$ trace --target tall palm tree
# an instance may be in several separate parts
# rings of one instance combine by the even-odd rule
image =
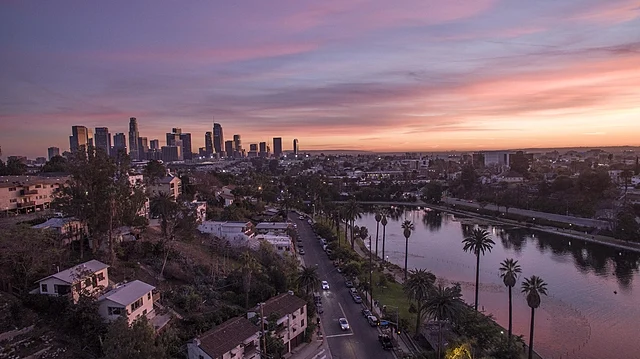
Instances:
[[[518,275],[522,272],[521,266],[518,263],[518,261],[511,258],[506,258],[501,264],[499,269],[500,273],[500,277],[503,279],[503,283],[508,287],[509,305],[509,322],[508,331],[509,345],[511,344],[512,336],[512,289],[515,285],[517,280]]]
[[[378,257],[378,247],[379,229],[380,222],[382,218],[382,217],[381,213],[378,211],[377,210],[375,215],[376,227],[376,243],[375,256]]]
[[[250,250],[245,250],[240,256],[240,260],[242,267],[243,288],[245,293],[245,308],[249,308],[249,295],[251,288],[251,281],[253,273],[259,270],[260,266],[256,259],[249,251]]]
[[[405,238],[405,256],[404,277],[405,282],[407,279],[407,274],[408,252],[408,240],[411,235],[412,231],[416,229],[414,225],[411,221],[407,220],[406,220],[402,223],[401,227],[403,230],[403,234]]]
[[[420,328],[426,314],[425,308],[427,300],[434,291],[435,287],[436,276],[432,273],[423,269],[418,269],[416,270],[411,270],[407,281],[404,283],[403,288],[405,293],[414,306],[416,313],[416,330],[415,335],[418,336],[420,332]]]
[[[151,198],[150,211],[152,215],[160,217],[161,225],[161,230],[162,234],[166,239],[170,233],[169,223],[174,215],[177,213],[177,204],[172,197],[168,192],[160,191],[159,193]]]
[[[528,359],[533,359],[533,347],[534,325],[535,309],[539,307],[541,302],[540,294],[547,295],[547,284],[538,276],[533,275],[529,278],[526,278],[522,284],[522,293],[526,294],[527,305],[531,308],[531,316],[530,331],[529,348]]]
[[[456,286],[448,287],[438,286],[427,300],[425,307],[426,313],[437,321],[439,326],[439,339],[437,351],[437,358],[441,358],[442,336],[442,322],[445,321],[454,322],[458,317],[464,305],[460,292]]]
[[[355,199],[351,199],[346,205],[346,217],[351,223],[351,229],[350,233],[351,241],[351,248],[354,249],[354,228],[356,219],[361,218],[362,214],[362,210]]]
[[[479,281],[479,274],[480,254],[484,255],[486,251],[490,253],[495,243],[490,237],[489,233],[485,230],[479,228],[475,228],[468,237],[464,238],[462,242],[464,245],[463,250],[466,252],[471,252],[476,255],[476,259],[475,298],[474,307],[476,311],[478,307]]]
[[[307,267],[303,266],[300,271],[297,278],[297,283],[300,290],[301,288],[308,297],[310,291],[316,288],[319,283],[319,279],[318,275],[316,271],[316,267]]]
[[[386,226],[388,223],[388,221],[386,215],[383,214],[382,216],[381,223],[383,227],[382,242],[382,258],[386,263],[385,252],[386,232]]]

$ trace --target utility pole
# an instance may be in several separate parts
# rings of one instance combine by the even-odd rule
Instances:
[[[370,296],[370,308],[373,312],[373,289],[372,274],[373,270],[372,263],[372,246],[371,248],[372,242],[372,238],[370,234],[369,237],[369,253],[370,251],[369,260],[370,282],[369,286],[370,288],[369,292]]]
[[[264,326],[264,316],[263,307],[264,303],[260,303],[260,318],[262,335],[263,347],[262,355],[263,359],[268,357],[267,355],[266,338]]]

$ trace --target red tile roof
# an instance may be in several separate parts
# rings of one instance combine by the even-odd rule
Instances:
[[[236,317],[227,321],[208,331],[199,337],[200,343],[199,347],[207,353],[211,358],[215,359],[222,358],[223,354],[228,352],[259,332],[259,327],[251,322],[245,317]]]

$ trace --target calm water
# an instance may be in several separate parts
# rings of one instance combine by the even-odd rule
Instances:
[[[640,359],[640,254],[633,253],[551,234],[497,226],[482,226],[490,232],[496,244],[491,252],[481,258],[479,308],[493,314],[498,322],[506,328],[508,324],[508,302],[507,291],[499,277],[499,264],[506,258],[518,259],[525,276],[538,275],[548,283],[549,296],[543,297],[541,306],[536,312],[535,349],[545,359],[560,358],[595,359],[622,358]],[[386,229],[386,254],[390,261],[403,267],[405,242],[400,225],[405,218],[414,222],[416,228],[409,240],[408,267],[428,269],[446,283],[458,281],[462,283],[464,298],[469,304],[474,301],[475,256],[462,251],[461,239],[475,227],[465,220],[461,222],[452,215],[435,211],[409,210],[388,221]],[[528,342],[530,310],[518,284],[514,291],[514,333],[524,335]],[[376,224],[373,214],[365,214],[356,224],[367,226],[375,242]],[[380,226],[379,256],[382,248],[382,226]]]

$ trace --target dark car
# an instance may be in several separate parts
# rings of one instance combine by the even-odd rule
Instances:
[[[347,288],[353,288],[353,286],[354,286],[352,281],[348,280],[344,282],[346,283],[345,284]]]
[[[353,298],[354,302],[358,304],[362,303],[362,298],[358,295],[354,295]]]
[[[370,310],[365,308],[365,309],[362,310],[362,313],[365,318],[366,318],[372,315],[372,312]]]
[[[393,343],[391,339],[388,335],[384,334],[379,334],[378,337],[379,340],[383,348],[383,349],[388,350],[393,349]]]

